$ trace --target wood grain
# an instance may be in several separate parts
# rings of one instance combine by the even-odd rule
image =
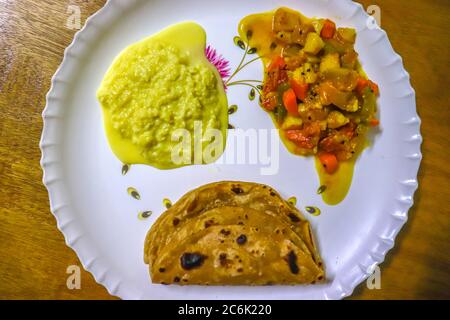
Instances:
[[[82,271],[82,290],[69,290],[66,285],[68,265],[80,265],[75,253],[66,246],[49,210],[47,193],[41,182],[42,174],[39,164],[40,154],[38,146],[42,128],[41,114],[52,76],[61,62],[64,50],[71,42],[75,31],[65,27],[68,18],[67,7],[71,4],[81,7],[82,21],[102,7],[104,0],[80,1],[0,0],[0,291],[0,299],[111,299],[105,289],[96,283],[88,272]],[[409,214],[409,222],[399,235],[396,245],[382,265],[382,290],[370,290],[363,284],[356,289],[353,299],[450,299],[449,201],[450,197],[448,185],[450,173],[446,160],[450,155],[449,150],[450,97],[449,82],[450,30],[447,26],[450,13],[450,2],[446,0],[375,1],[362,0],[364,6],[375,4],[381,8],[381,25],[387,32],[395,50],[401,54],[417,94],[418,111],[423,121],[422,131],[424,138],[423,151],[424,157],[419,176],[420,187],[415,199],[415,205]]]

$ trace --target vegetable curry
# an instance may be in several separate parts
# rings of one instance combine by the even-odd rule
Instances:
[[[258,53],[264,63],[265,73],[260,102],[262,107],[270,114],[279,130],[281,138],[290,152],[299,155],[316,155],[321,183],[327,187],[323,195],[325,203],[336,204],[343,200],[350,187],[355,159],[366,143],[366,134],[370,127],[378,126],[376,98],[379,94],[378,86],[367,78],[358,60],[358,55],[354,48],[356,37],[356,30],[349,28],[337,28],[333,21],[326,19],[310,19],[288,8],[281,8],[273,12],[251,15],[242,20],[239,27],[240,36]]]

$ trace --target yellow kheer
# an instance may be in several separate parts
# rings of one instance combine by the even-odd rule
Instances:
[[[146,164],[161,169],[170,169],[194,163],[194,147],[188,156],[188,162],[182,163],[173,160],[173,150],[180,142],[172,136],[176,130],[181,129],[193,136],[196,124],[200,124],[203,133],[211,128],[221,132],[220,150],[209,162],[218,158],[224,150],[228,123],[228,103],[223,83],[218,72],[205,56],[206,34],[203,28],[196,23],[184,22],[170,27],[125,49],[115,60],[107,72],[98,91],[97,96],[103,111],[103,118],[107,137],[113,153],[125,164]],[[204,139],[200,142],[202,150],[211,142]],[[194,141],[190,142],[193,148]]]

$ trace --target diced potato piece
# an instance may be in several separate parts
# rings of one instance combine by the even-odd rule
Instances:
[[[332,111],[328,116],[327,121],[328,127],[332,129],[340,128],[341,127],[349,123],[350,120],[341,113],[342,112],[336,111]]]
[[[295,80],[300,83],[305,83],[312,84],[317,82],[318,78],[318,74],[316,73],[312,64],[308,62],[306,62],[300,67],[295,70],[291,75],[291,77]]]
[[[292,73],[291,79],[292,78],[296,81],[300,83],[304,83],[305,82],[304,71],[303,66],[302,66],[298,68]]]
[[[338,28],[337,33],[339,38],[340,38],[346,42],[353,44],[355,43],[356,39],[356,30],[352,28]]]
[[[341,66],[340,57],[339,53],[335,52],[336,53],[329,53],[323,56],[323,57],[320,64],[320,71],[323,72],[328,71],[326,70],[339,69]]]
[[[308,110],[305,104],[304,103],[300,103],[298,106],[298,112],[301,114],[303,114],[307,112]]]
[[[310,95],[305,99],[304,104],[304,106],[299,107],[299,113],[303,113],[301,112],[305,110],[305,107],[307,111],[313,111],[313,110],[317,111],[322,110],[324,106],[321,102],[320,97],[311,95]]]
[[[310,32],[307,36],[306,43],[304,49],[305,52],[308,53],[315,55],[319,53],[323,48],[325,45],[324,41],[322,39],[318,34],[314,32]]]
[[[273,25],[272,27],[274,32],[287,31],[292,32],[296,26],[300,25],[301,24],[300,17],[299,15],[293,12],[286,8],[280,8],[275,12],[273,20]]]
[[[304,78],[306,83],[311,84],[315,83],[316,82],[318,78],[318,74],[314,71],[313,65],[310,63],[308,62],[304,64],[303,68]]]
[[[325,55],[322,60],[320,66],[320,72],[324,72],[331,69],[337,69],[341,67],[340,62],[340,58],[339,53],[330,53],[326,55]]]
[[[301,118],[288,115],[285,119],[281,127],[284,130],[302,129],[303,122]]]
[[[353,97],[348,104],[344,109],[346,111],[350,112],[354,112],[358,111],[359,107],[358,99],[355,97]]]

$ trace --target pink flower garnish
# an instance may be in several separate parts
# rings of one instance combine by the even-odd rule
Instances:
[[[230,72],[229,61],[228,61],[221,55],[217,53],[216,49],[212,48],[209,44],[205,50],[205,54],[208,60],[215,66],[219,73],[224,83],[225,89],[226,89],[225,79],[229,77],[230,76]]]

